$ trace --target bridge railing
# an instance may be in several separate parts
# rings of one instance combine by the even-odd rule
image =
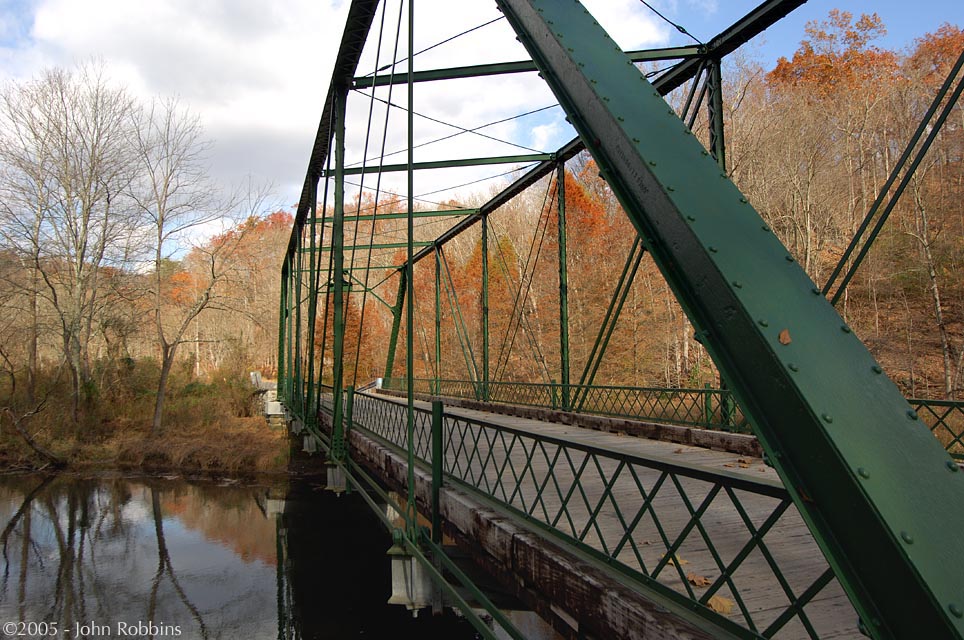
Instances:
[[[538,528],[676,603],[743,637],[766,638],[778,632],[811,639],[841,631],[837,626],[823,628],[821,611],[829,604],[849,607],[833,574],[780,482],[740,470],[730,471],[696,467],[671,459],[646,458],[621,451],[564,440],[541,433],[440,412],[442,422],[434,428],[440,442],[441,460],[433,460],[433,412],[415,407],[412,446],[418,463],[439,465],[443,481],[474,490]],[[364,393],[353,396],[353,428],[363,430],[392,447],[407,451],[406,405],[398,401]],[[800,531],[791,545],[773,540],[773,533],[791,527]]]
[[[921,419],[955,459],[964,461],[964,401],[928,400],[910,398],[908,401]]]
[[[750,433],[750,429],[743,414],[728,390],[709,388],[698,389],[591,385],[563,385],[555,383],[494,382],[485,383],[460,380],[414,379],[414,391],[419,394],[534,407],[612,417],[643,420],[656,420],[667,423],[744,433]],[[385,378],[383,388],[403,392],[407,386],[405,378]]]
[[[630,419],[651,420],[709,429],[751,433],[748,422],[729,390],[714,388],[690,389],[649,387],[564,385],[552,383],[494,382],[485,383],[460,380],[414,379],[414,393],[432,396],[468,399]],[[909,398],[909,402],[925,425],[929,428],[954,458],[964,461],[964,401],[936,400]],[[396,391],[405,391],[405,378],[385,378],[383,388]]]

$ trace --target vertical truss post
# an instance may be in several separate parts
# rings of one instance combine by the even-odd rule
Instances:
[[[707,85],[709,89],[710,98],[707,104],[707,113],[710,124],[709,128],[710,136],[710,153],[717,163],[724,174],[727,172],[726,162],[723,101],[721,59],[712,57],[708,62],[708,70]],[[727,426],[732,424],[734,409],[732,398],[730,394],[726,393],[727,385],[721,371],[719,377],[719,387],[723,392],[719,395],[720,401],[720,425]]]
[[[287,327],[286,334],[288,338],[286,353],[286,368],[285,391],[286,407],[292,407],[294,400],[294,352],[296,344],[294,338],[294,315],[292,311],[293,305],[297,303],[297,292],[294,287],[294,272],[297,268],[297,261],[296,254],[292,252],[289,264],[291,268],[288,273],[287,286],[287,311],[286,315]],[[297,247],[293,250],[297,252]]]
[[[489,363],[490,359],[489,308],[488,227],[488,215],[483,215],[481,221],[481,296],[482,350],[482,366],[483,370],[482,381],[482,401],[488,401],[490,397],[489,385],[490,379]]]
[[[299,234],[296,257],[296,265],[294,286],[296,293],[294,301],[296,305],[294,314],[295,336],[294,364],[293,368],[294,378],[294,390],[293,403],[297,408],[298,415],[303,421],[304,415],[304,403],[303,372],[302,368],[303,362],[302,351],[303,347],[302,334],[302,307],[301,302],[303,298],[303,234]]]
[[[414,250],[414,79],[414,0],[408,0],[408,44],[407,71],[407,257],[406,261],[408,296],[410,303],[406,308],[406,416],[408,488],[407,511],[410,540],[415,541],[419,538],[416,530],[417,512],[415,497],[414,410],[414,284],[413,262]]]
[[[393,372],[399,334],[407,290],[408,270],[407,265],[400,272],[399,286],[395,304],[392,310],[393,320],[389,340],[384,377],[386,381],[390,379]]]
[[[287,303],[288,277],[290,258],[290,254],[287,254],[282,267],[281,278],[281,288],[279,308],[279,335],[277,361],[277,382],[276,384],[278,400],[285,400],[285,388],[286,364],[285,360],[286,352],[285,347],[287,343],[286,322],[287,324]]]
[[[724,130],[724,121],[721,60],[713,57],[709,62],[709,70],[708,81],[710,96],[707,107],[710,124],[710,153],[724,172],[726,171],[725,143]]]
[[[333,360],[332,383],[333,392],[332,429],[332,445],[331,450],[333,458],[338,461],[344,460],[346,448],[344,438],[343,410],[344,334],[345,329],[344,266],[344,185],[345,151],[345,115],[348,89],[340,86],[335,88],[334,120],[335,124],[335,180],[333,221],[331,235],[331,253],[333,264],[331,275],[331,282],[333,301]]]
[[[704,329],[704,342],[737,397],[799,511],[871,635],[876,638],[964,638],[964,509],[964,475],[838,313],[688,128],[580,3],[549,0],[496,0],[571,120],[694,325]]]
[[[440,491],[443,480],[444,456],[443,427],[443,403],[439,400],[434,400],[432,404],[431,438],[432,450],[432,479],[431,502],[432,506],[431,517],[431,540],[437,544],[442,544],[442,537],[440,499]]]
[[[560,376],[562,388],[562,409],[567,412],[570,408],[570,369],[568,299],[567,254],[566,218],[565,197],[565,162],[560,162],[557,166],[558,235],[558,257],[560,321]]]
[[[441,321],[442,311],[440,290],[441,288],[441,266],[440,249],[436,246],[435,257],[435,360],[435,385],[434,394],[441,395]]]
[[[305,424],[314,425],[317,420],[317,408],[314,403],[315,393],[315,379],[314,342],[318,292],[316,275],[320,260],[320,254],[316,259],[316,219],[317,197],[317,182],[315,182],[312,191],[312,202],[310,212],[310,219],[308,227],[310,236],[309,247],[308,299],[309,299],[307,326],[307,356],[306,360],[307,374],[307,388],[305,400]]]

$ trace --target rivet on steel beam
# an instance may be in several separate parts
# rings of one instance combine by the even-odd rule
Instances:
[[[757,322],[763,327],[768,327],[769,325],[768,321],[764,319],[761,319]]]
[[[786,261],[791,263],[794,262],[794,257],[790,255],[786,255],[785,258]]]
[[[900,534],[902,540],[907,544],[913,544],[914,540],[913,536],[907,531],[902,531]]]
[[[669,109],[668,112],[669,115],[676,115],[674,111],[671,109]]]
[[[952,615],[958,618],[964,617],[964,610],[960,606],[955,603],[950,603],[948,608]]]
[[[842,325],[841,328],[841,330],[845,333],[851,333],[851,329],[850,327],[846,325]]]
[[[654,161],[650,160],[648,163],[652,166],[657,166],[657,163]]]
[[[865,479],[869,479],[870,475],[869,471],[862,467],[860,467],[859,469],[858,467],[858,472],[859,476]]]
[[[671,186],[668,186],[666,187],[667,191],[671,192],[675,191],[675,188]]]
[[[811,289],[811,292],[816,295],[821,295],[822,292],[821,291],[818,287],[815,287]]]
[[[740,202],[745,204],[749,202],[748,201],[745,197],[741,197],[740,200]]]
[[[720,177],[724,179],[726,179],[728,177],[726,173],[725,172],[721,172],[723,173],[720,173]]]
[[[742,283],[738,281],[733,281],[732,284],[735,288],[742,288]]]
[[[639,144],[641,142],[640,139],[636,138],[632,138],[632,140],[635,144]]]
[[[709,152],[704,149],[700,151],[703,156],[708,156],[709,154]]]
[[[960,469],[957,463],[956,462],[952,460],[948,460],[945,464],[948,469],[952,472],[958,472]]]
[[[824,413],[821,417],[825,422],[829,424],[833,422],[833,418],[831,415]]]
[[[718,250],[714,245],[713,247],[712,245],[708,247],[708,250],[712,253],[717,253],[718,251]]]
[[[625,121],[623,117],[619,116],[617,116],[617,120],[620,122],[624,122]]]
[[[769,231],[770,229],[770,227],[766,225],[763,225],[763,226],[759,228],[762,229],[764,231]]]
[[[883,370],[882,369],[879,365],[876,364],[872,366],[872,371],[876,374],[882,374]]]
[[[918,415],[915,410],[909,409],[907,413],[908,418],[915,421],[918,420]]]
[[[605,96],[603,96],[603,100],[604,102],[608,102],[610,101],[609,97]]]
[[[788,369],[789,369],[794,372],[798,372],[799,370],[799,366],[794,363],[788,363]]]
[[[688,215],[686,217],[688,221],[693,222],[695,222],[696,218],[694,217],[696,216]]]

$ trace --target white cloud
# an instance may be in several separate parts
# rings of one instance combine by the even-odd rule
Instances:
[[[297,201],[349,5],[348,0],[290,0],[272,4],[257,0],[166,0],[156,3],[127,0],[36,0],[19,5],[16,20],[5,13],[0,23],[0,77],[27,77],[50,65],[68,66],[93,57],[103,60],[112,76],[138,96],[177,95],[183,104],[200,115],[208,136],[216,142],[210,156],[213,175],[226,182],[239,183],[246,175],[275,184],[285,205]],[[416,70],[527,58],[525,51],[491,0],[417,0],[415,47],[419,50],[491,20],[497,21],[416,57]],[[418,85],[415,92],[416,111],[468,128],[555,103],[550,91],[532,73]],[[666,45],[669,29],[636,0],[587,0],[587,6],[622,47],[635,48]],[[566,126],[557,111],[485,128],[483,133],[539,149],[565,139]],[[416,160],[525,153],[519,149],[468,133],[416,150]],[[416,188],[425,191],[510,170],[509,165],[431,172],[418,176]],[[349,159],[361,159],[369,100],[354,94],[349,101]],[[385,65],[391,57],[400,0],[387,0],[385,39],[378,64]],[[393,109],[386,149],[391,152],[405,147],[405,116]],[[416,143],[455,133],[455,129],[417,118]],[[362,74],[374,70],[375,41],[381,18],[380,8],[359,69]],[[380,151],[384,105],[376,105],[368,156]],[[405,184],[401,174],[384,178],[382,186],[401,190]],[[405,87],[400,85],[393,93],[392,101],[405,105]],[[399,57],[406,55],[404,23]],[[404,153],[388,160],[404,163]]]

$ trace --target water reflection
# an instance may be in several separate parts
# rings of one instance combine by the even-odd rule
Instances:
[[[138,637],[311,639],[316,638],[476,638],[476,633],[466,621],[449,609],[435,617],[427,611],[415,619],[404,607],[387,605],[391,593],[390,536],[358,494],[338,494],[326,490],[323,481],[299,480],[277,484],[199,481],[168,477],[96,477],[16,475],[0,477],[0,563],[0,622],[56,624],[60,638]],[[527,638],[549,638],[554,633],[535,630],[545,624],[522,614],[509,614],[527,628]],[[5,627],[0,637],[14,637]]]
[[[314,638],[381,637],[474,638],[474,631],[454,614],[413,620],[406,611],[386,604],[389,593],[387,550],[391,539],[357,495],[340,498],[309,481],[270,487],[159,478],[6,476],[0,480],[0,508],[2,567],[0,574],[0,622],[56,624],[59,637],[88,638],[111,636],[202,638]],[[3,637],[14,635],[4,628]]]
[[[275,636],[276,620],[264,611],[275,612],[275,522],[264,517],[253,498],[263,487],[237,487],[159,479],[48,477],[15,476],[0,481],[0,522],[6,521],[1,540],[3,571],[0,580],[0,622],[55,622],[63,637],[96,637],[129,634],[139,637],[174,635],[191,638],[217,638],[242,633],[251,637]]]

